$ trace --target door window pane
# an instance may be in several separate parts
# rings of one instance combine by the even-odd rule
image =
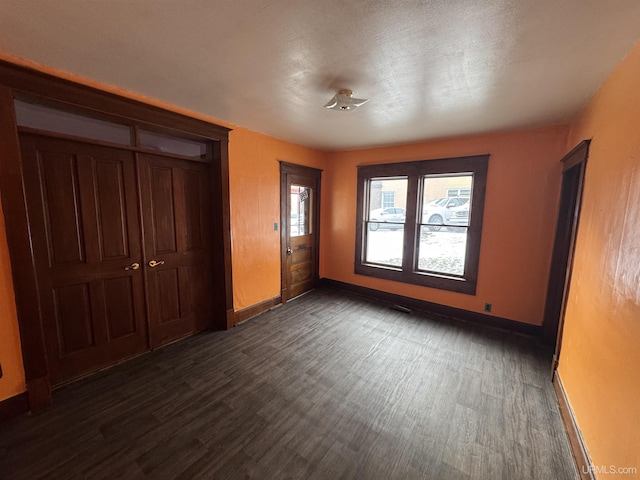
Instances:
[[[124,145],[131,145],[131,128],[126,125],[118,124],[49,107],[39,104],[16,99],[14,103],[17,125],[47,131]]]
[[[291,185],[290,200],[290,236],[293,237],[312,234],[313,189],[308,187],[296,185]]]
[[[404,238],[404,227],[406,214],[407,177],[398,178],[376,178],[369,181],[368,204],[368,213],[365,249],[365,262],[399,267],[402,266]]]

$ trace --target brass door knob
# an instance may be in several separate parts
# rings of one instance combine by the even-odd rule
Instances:
[[[152,268],[165,263],[166,262],[162,260],[160,261],[152,260],[148,262],[149,267],[153,267]]]
[[[137,270],[140,268],[140,264],[136,262],[137,263],[132,263],[132,264],[126,267],[124,267],[124,270]]]

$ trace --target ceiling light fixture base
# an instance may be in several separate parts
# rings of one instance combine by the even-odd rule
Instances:
[[[324,108],[342,111],[350,111],[355,109],[363,105],[369,101],[369,99],[364,99],[354,98],[352,90],[346,89],[341,89],[328,103],[324,105]]]

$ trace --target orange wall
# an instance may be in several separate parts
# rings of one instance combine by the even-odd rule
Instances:
[[[25,391],[25,382],[15,304],[9,256],[6,240],[4,218],[0,206],[0,362],[3,372],[3,376],[0,380],[0,401]]]
[[[583,203],[577,240],[573,272],[567,308],[559,371],[570,403],[594,465],[634,466],[640,477],[640,85],[640,42],[625,58],[573,124],[567,149],[584,139],[592,138],[586,173]]]
[[[561,177],[560,159],[565,152],[567,127],[549,127],[534,130],[461,138],[407,145],[336,153],[330,154],[325,184],[325,194],[328,198],[329,218],[325,224],[323,252],[326,252],[324,274],[328,278],[477,312],[483,312],[484,302],[492,303],[494,315],[531,324],[541,324],[542,320]],[[477,292],[476,296],[467,295],[357,275],[353,273],[354,268],[357,165],[471,155],[490,153],[489,167]]]
[[[280,228],[274,232],[274,222],[280,227],[280,181],[279,160],[316,168],[324,169],[326,154],[318,151],[273,138],[241,128],[236,128],[231,132],[229,145],[230,169],[230,189],[233,279],[234,289],[234,307],[236,311],[276,296],[280,294],[281,280],[280,255]],[[326,211],[321,204],[321,215],[325,215]]]

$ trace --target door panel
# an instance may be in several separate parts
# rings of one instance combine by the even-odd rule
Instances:
[[[95,346],[95,337],[93,327],[93,320],[88,284],[80,284],[54,289],[55,315],[59,333],[59,345],[60,355],[63,356]]]
[[[117,339],[135,333],[136,329],[136,315],[135,306],[132,301],[135,296],[135,288],[131,277],[122,277],[104,281],[103,283],[108,333],[110,339]]]
[[[282,163],[281,168],[282,241],[284,250],[282,258],[282,296],[283,302],[315,288],[318,277],[319,213],[320,170]]]
[[[157,272],[154,279],[156,284],[152,286],[157,288],[160,304],[159,323],[166,323],[181,318],[180,299],[180,292],[178,278],[178,269],[166,269]]]
[[[150,195],[150,208],[152,223],[152,228],[151,232],[154,243],[152,251],[154,256],[167,253],[177,253],[176,230],[176,218],[174,210],[174,204],[176,200],[174,197],[175,192],[173,178],[173,170],[169,167],[163,167],[151,165],[149,166],[150,182],[149,180]]]
[[[207,327],[212,321],[212,293],[209,221],[211,194],[209,164],[199,162],[142,154],[140,156],[142,206],[145,235],[145,255],[147,282],[149,319],[152,348],[161,345]]]
[[[77,158],[73,155],[65,154],[50,152],[38,152],[36,157],[37,165],[37,175],[41,181],[40,186],[44,196],[42,204],[43,212],[46,223],[48,262],[51,267],[72,263],[80,263],[85,261],[82,233],[82,221],[79,200],[78,169]]]
[[[146,350],[147,344],[144,311],[144,290],[142,270],[124,269],[141,259],[140,228],[134,159],[130,152],[75,142],[22,134],[21,143],[28,213],[30,217],[36,272],[41,299],[43,323],[52,385],[57,384]]]
[[[126,206],[123,202],[124,196],[124,174],[121,162],[99,159],[95,159],[94,180],[96,187],[97,203],[98,207],[97,213],[100,220],[98,224],[100,253],[101,260],[117,258],[126,258],[129,254],[129,248],[127,236],[127,225]]]

